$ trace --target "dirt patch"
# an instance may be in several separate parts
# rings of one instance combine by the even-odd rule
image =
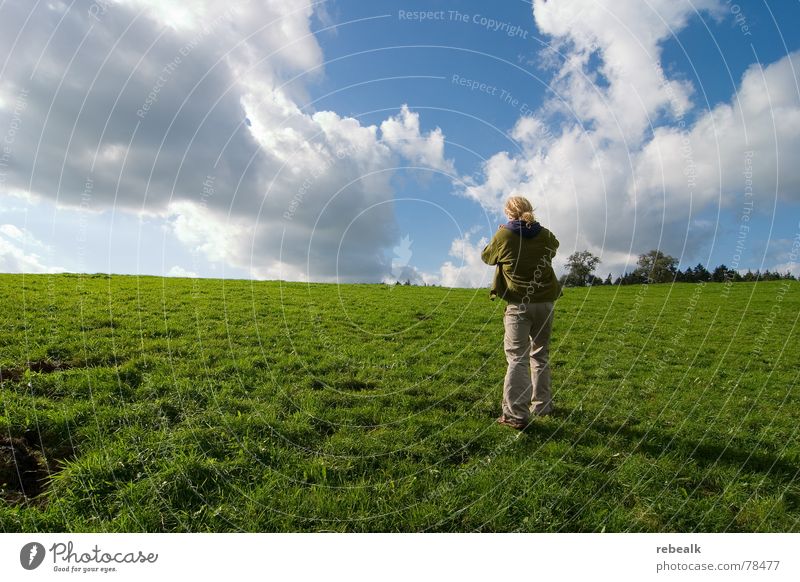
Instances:
[[[75,450],[67,443],[47,448],[41,444],[35,431],[28,430],[21,438],[7,437],[0,437],[0,499],[10,503],[45,502],[45,497],[38,498],[49,486],[52,475],[62,469],[65,461],[75,458]]]
[[[1,437],[0,442],[0,496],[6,500],[20,502],[37,496],[43,491],[47,474],[41,454],[29,446],[25,440],[16,438]]]
[[[0,368],[0,381],[6,381],[19,382],[24,376],[27,370],[37,373],[51,373],[69,369],[73,366],[67,362],[46,360],[31,361],[28,366],[16,367]]]

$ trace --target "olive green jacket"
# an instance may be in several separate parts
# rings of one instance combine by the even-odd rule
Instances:
[[[531,238],[526,238],[501,226],[482,253],[482,259],[485,264],[497,266],[490,294],[491,298],[499,297],[510,302],[528,302],[535,303],[556,301],[563,293],[551,264],[560,243],[548,229],[542,227],[537,235]]]

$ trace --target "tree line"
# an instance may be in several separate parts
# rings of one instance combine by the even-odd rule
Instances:
[[[748,271],[743,274],[722,264],[710,271],[701,263],[683,270],[678,268],[679,260],[658,250],[652,250],[639,256],[636,269],[625,273],[613,280],[610,272],[604,280],[594,274],[601,259],[587,250],[575,252],[568,257],[566,265],[568,272],[559,278],[563,286],[625,285],[646,283],[699,282],[735,282],[764,281],[788,279],[797,280],[789,271],[783,274],[776,271]]]

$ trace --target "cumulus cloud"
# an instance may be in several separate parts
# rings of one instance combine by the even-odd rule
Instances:
[[[560,110],[590,126],[598,138],[614,138],[636,143],[651,124],[652,117],[662,111],[678,115],[690,107],[692,90],[691,84],[666,78],[660,66],[661,43],[684,28],[690,18],[701,11],[720,12],[722,8],[718,0],[658,0],[643,2],[632,0],[581,0],[573,2],[548,2],[544,0],[534,0],[533,12],[538,29],[554,39],[554,49],[564,53],[552,86],[560,97],[547,104],[551,110]],[[595,69],[590,64],[591,57],[597,55],[601,64]]]
[[[739,208],[750,200],[759,210],[771,212],[776,199],[798,200],[800,167],[785,157],[785,152],[797,151],[800,140],[800,100],[796,80],[800,56],[794,52],[769,65],[753,64],[742,77],[737,93],[711,110],[703,110],[691,100],[696,89],[686,80],[668,78],[662,60],[662,43],[684,27],[698,10],[720,16],[721,3],[710,0],[695,2],[619,0],[591,0],[568,2],[533,1],[533,13],[537,27],[552,38],[549,62],[556,62],[551,84],[554,94],[532,115],[520,118],[510,132],[521,152],[498,152],[484,163],[482,179],[465,178],[461,193],[499,215],[507,195],[526,195],[533,201],[539,217],[560,237],[562,256],[588,247],[603,259],[603,269],[620,272],[634,266],[636,254],[658,247],[677,257],[689,258],[714,240],[715,226],[699,216],[714,206]]]
[[[0,226],[0,234],[13,241],[30,244],[37,246],[42,246],[41,243],[26,230],[18,227],[12,224],[4,224]]]
[[[488,242],[487,238],[481,238],[477,241],[473,241],[474,234],[469,232],[463,236],[455,239],[452,243],[449,253],[456,261],[447,261],[441,266],[440,282],[443,286],[452,287],[478,287],[487,285],[490,281],[492,273],[482,261],[481,252]]]
[[[46,246],[29,232],[10,224],[0,225],[0,272],[52,273],[64,272],[62,267],[46,264],[39,253],[48,251]],[[28,251],[30,247],[38,249],[38,253]]]
[[[783,274],[787,272],[792,273],[795,277],[800,277],[800,233],[796,233],[793,239],[785,238],[778,238],[769,240],[761,258],[761,264],[772,271],[776,271]]]
[[[800,277],[800,263],[796,261],[791,261],[787,262],[781,263],[775,265],[770,268],[771,271],[776,272],[783,274],[789,273],[796,277]]]
[[[455,174],[441,128],[423,129],[423,118],[406,106],[375,125],[308,106],[307,84],[323,74],[323,54],[310,25],[318,6],[309,0],[255,2],[131,0],[29,3],[18,0],[2,4],[0,47],[8,57],[0,83],[0,127],[15,127],[13,150],[3,177],[3,196],[19,192],[56,201],[61,206],[152,215],[166,221],[179,242],[212,260],[243,268],[258,278],[377,281],[399,272],[390,252],[400,240],[393,209],[392,171],[407,164]],[[631,265],[637,253],[657,246],[681,258],[706,246],[716,229],[700,213],[716,205],[738,208],[750,186],[757,210],[768,210],[776,200],[798,201],[800,167],[781,153],[797,151],[800,128],[795,52],[772,64],[752,65],[729,100],[705,112],[695,102],[697,90],[690,82],[665,73],[661,46],[701,11],[722,18],[726,13],[718,0],[578,0],[563,2],[533,1],[535,25],[552,40],[552,97],[532,115],[520,118],[509,133],[521,150],[494,154],[484,164],[482,177],[455,180],[461,193],[497,214],[508,194],[529,195],[540,218],[558,234],[564,255],[587,247],[602,256],[604,269],[620,271]],[[473,240],[459,238],[450,252],[460,253],[429,278],[478,282],[460,261],[476,257]],[[409,264],[402,267],[407,277],[425,278]]]
[[[449,251],[449,256],[455,260],[446,260],[435,273],[418,273],[421,280],[428,284],[435,284],[447,287],[482,287],[489,284],[493,273],[493,269],[484,264],[481,258],[481,252],[488,243],[488,239],[484,237],[475,240],[476,233],[480,230],[476,227],[466,232],[452,241]]]
[[[362,126],[358,120],[304,107],[307,83],[322,74],[323,55],[310,25],[316,6],[309,0],[251,2],[152,0],[51,2],[33,6],[20,0],[4,4],[0,30],[0,46],[9,56],[0,87],[0,123],[5,124],[14,113],[7,104],[24,101],[5,186],[54,200],[62,206],[145,214],[165,219],[180,242],[213,260],[248,269],[254,277],[329,280],[378,280],[392,269],[385,252],[399,239],[392,209],[391,169],[409,163],[452,172],[452,163],[444,157],[444,136],[439,128],[423,132],[418,115],[406,107],[379,125]]]
[[[175,265],[168,270],[165,275],[168,277],[189,278],[197,278],[198,275],[194,272],[188,270],[178,265]]]
[[[403,105],[399,115],[390,118],[381,123],[381,131],[384,142],[411,162],[427,168],[431,168],[452,174],[454,170],[452,161],[445,159],[444,148],[444,135],[439,127],[425,135],[421,134],[420,129],[419,114],[410,111],[407,105]]]

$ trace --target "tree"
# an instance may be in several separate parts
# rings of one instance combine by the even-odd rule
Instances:
[[[625,271],[622,275],[618,280],[618,284],[624,285],[628,285],[639,284],[645,281],[638,275],[636,271],[630,272]]]
[[[613,282],[611,273],[610,272],[605,280],[604,285],[613,285]]]
[[[728,269],[726,265],[723,264],[716,267],[712,273],[711,277],[711,281],[720,283],[725,282],[730,279],[733,279],[735,273],[732,269]]]
[[[724,263],[715,268],[711,275],[711,280],[715,282],[737,282],[745,280],[738,271],[728,268]]]
[[[705,281],[707,282],[711,280],[711,275],[707,269],[700,263],[698,263],[694,270],[694,282],[698,282]]]
[[[678,260],[671,256],[666,255],[659,250],[652,250],[647,253],[640,255],[637,263],[638,267],[635,271],[635,274],[649,282],[656,283],[672,282],[675,278]]]
[[[568,257],[566,265],[568,272],[565,278],[565,284],[568,286],[582,286],[591,285],[594,281],[593,273],[599,263],[601,262],[599,258],[587,250],[576,252]]]

